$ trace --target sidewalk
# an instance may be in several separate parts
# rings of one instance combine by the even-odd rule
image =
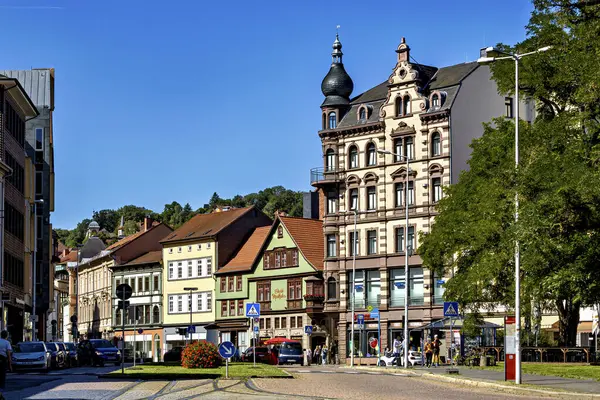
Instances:
[[[523,384],[540,386],[551,389],[562,391],[600,394],[600,381],[573,379],[551,376],[527,374],[523,374],[522,379]],[[418,374],[422,374],[431,373],[431,374],[451,376],[457,378],[464,378],[499,383],[504,382],[504,371],[499,371],[462,367],[454,367],[460,371],[459,375],[447,375],[447,367],[438,367],[436,368],[420,368],[412,369],[412,371]]]

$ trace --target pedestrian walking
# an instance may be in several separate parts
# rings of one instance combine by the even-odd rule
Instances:
[[[434,340],[432,344],[433,346],[433,364],[434,368],[439,366],[440,356],[440,347],[441,343],[438,337],[438,335],[434,335]]]
[[[311,365],[312,357],[312,350],[311,352],[310,348],[306,348],[308,349],[304,349],[304,350],[306,357],[307,362],[307,366],[309,366]]]
[[[319,365],[321,362],[321,346],[317,345],[314,350],[313,353],[313,358],[316,365]]]
[[[323,345],[322,350],[322,365],[326,365],[327,363],[327,358],[328,350],[326,345]]]
[[[12,363],[11,358],[13,350],[11,345],[9,341],[7,340],[8,336],[8,332],[5,330],[0,333],[0,389],[3,390],[5,389],[6,377],[7,368],[12,371]]]
[[[430,339],[427,339],[427,341],[424,348],[425,349],[426,363],[426,367],[429,368],[431,367],[433,354],[433,345]]]

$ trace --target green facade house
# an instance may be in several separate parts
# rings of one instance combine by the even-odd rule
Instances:
[[[323,277],[324,241],[322,221],[318,220],[277,215],[272,226],[256,228],[232,260],[215,274],[217,278],[216,286],[217,315],[216,322],[222,341],[230,340],[242,351],[251,346],[252,330],[250,321],[245,315],[246,303],[260,303],[261,313],[258,323],[259,329],[258,339],[261,343],[271,338],[282,337],[301,341],[303,348],[330,342],[333,338],[331,330],[327,325],[323,312],[324,292]],[[312,326],[313,335],[305,334],[305,326]]]

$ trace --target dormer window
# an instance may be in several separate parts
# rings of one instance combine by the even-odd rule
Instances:
[[[439,95],[435,94],[432,97],[432,108],[439,108],[440,106]]]
[[[367,117],[366,108],[362,107],[359,112],[359,120],[362,121],[366,121]]]
[[[336,112],[330,112],[328,118],[329,123],[328,124],[328,129],[335,129],[337,126]]]

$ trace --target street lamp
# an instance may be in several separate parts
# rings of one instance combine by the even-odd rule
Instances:
[[[189,345],[192,341],[192,334],[191,330],[192,324],[192,293],[193,291],[197,291],[199,289],[196,287],[185,287],[184,290],[190,292],[189,295],[189,300],[188,304],[189,306],[190,320],[190,324],[188,328],[189,340]]]
[[[493,47],[488,47],[484,49],[486,56],[478,58],[477,63],[484,65],[503,60],[514,60],[515,64],[515,101],[514,105],[515,109],[514,117],[515,121],[515,167],[518,168],[519,162],[519,61],[524,57],[534,54],[536,54],[550,50],[552,46],[546,46],[533,51],[521,54],[515,53],[509,53]],[[515,362],[516,366],[515,377],[515,384],[521,384],[521,356],[520,333],[521,326],[520,305],[520,249],[518,240],[515,240]],[[518,216],[519,202],[518,191],[515,195],[515,212],[514,216],[515,222],[518,222]],[[502,57],[496,57],[496,54],[502,54]]]
[[[37,204],[44,204],[44,200],[40,199],[33,202],[34,224],[34,240],[32,264],[32,276],[33,280],[32,285],[32,310],[33,314],[32,319],[32,341],[37,341],[37,334],[36,336],[37,328],[36,298],[37,284],[36,280],[37,278],[37,267],[36,263],[38,238],[37,237]]]
[[[404,368],[408,368],[408,345],[409,341],[408,322],[408,297],[409,257],[412,252],[412,243],[408,244],[409,218],[409,190],[408,192],[410,167],[409,165],[410,157],[408,156],[395,153],[389,150],[377,149],[377,152],[381,154],[387,154],[392,155],[400,159],[404,159],[406,163],[405,189],[405,230],[404,234],[405,250],[405,281],[404,288],[405,286],[404,295],[404,322],[403,326],[404,334],[403,356]]]
[[[354,231],[351,244],[352,248],[352,253],[353,257],[352,268],[353,275],[352,276],[352,298],[351,311],[352,315],[351,330],[351,339],[352,343],[351,356],[351,367],[354,367],[354,351],[355,341],[354,334],[355,304],[356,294],[355,277],[356,257],[357,247],[356,249],[357,236],[357,210],[358,204],[355,204],[353,208],[354,218]],[[349,205],[352,207],[352,204]],[[349,200],[352,201],[352,199]]]

